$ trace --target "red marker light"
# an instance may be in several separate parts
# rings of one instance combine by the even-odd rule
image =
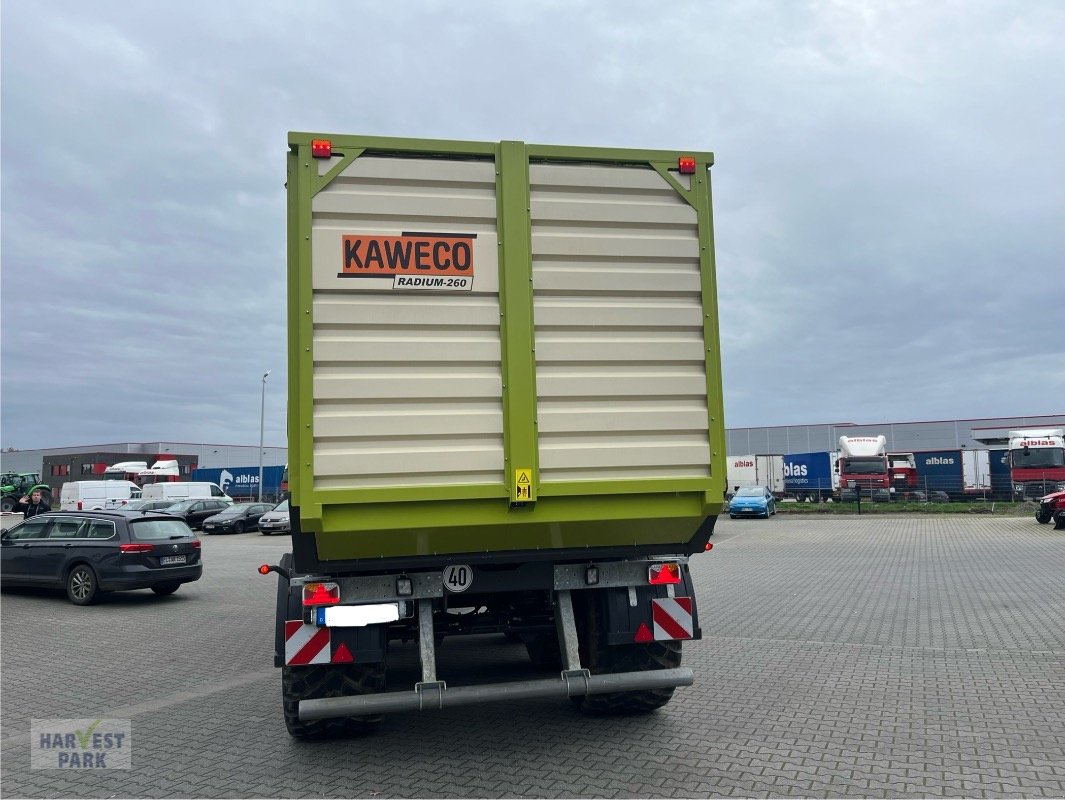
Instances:
[[[678,166],[680,174],[694,174],[696,171],[696,160],[694,157],[686,156],[682,156],[678,158]]]
[[[708,551],[712,550],[713,546],[713,544],[712,543],[708,541],[705,546],[704,551]]]
[[[311,143],[312,156],[316,158],[331,158],[332,154],[331,141],[322,139],[314,139]]]
[[[258,568],[258,572],[263,575],[267,575],[270,573],[270,569],[269,565],[263,564]]]
[[[676,562],[669,562],[667,563],[650,565],[649,570],[648,579],[650,585],[673,584],[681,584],[680,565]]]

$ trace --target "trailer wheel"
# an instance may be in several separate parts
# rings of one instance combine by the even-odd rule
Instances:
[[[1060,516],[1055,520],[1054,529],[1057,530],[1065,530],[1065,516]]]
[[[383,718],[379,715],[335,718],[305,722],[298,719],[298,704],[302,700],[347,696],[382,692],[385,686],[385,671],[383,663],[373,664],[282,667],[282,694],[285,723],[290,736],[301,739],[321,739],[371,733],[376,730]]]
[[[1049,509],[1040,508],[1036,511],[1035,518],[1038,523],[1042,524],[1046,524],[1050,522],[1052,518],[1052,514]]]
[[[681,665],[681,641],[656,641],[647,643],[607,646],[605,637],[606,615],[600,605],[589,598],[587,612],[581,615],[585,621],[584,631],[579,630],[582,665],[588,668],[592,674],[605,674],[677,668]],[[646,713],[659,709],[669,702],[674,692],[674,688],[664,688],[571,697],[572,701],[582,713],[599,716]]]

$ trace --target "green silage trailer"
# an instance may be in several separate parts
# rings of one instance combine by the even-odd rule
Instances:
[[[291,133],[288,158],[288,422],[292,552],[260,571],[278,573],[275,664],[282,669],[284,718],[292,736],[312,738],[373,728],[384,712],[530,697],[567,696],[586,713],[653,711],[694,678],[681,663],[681,642],[701,636],[688,559],[706,550],[725,494],[725,446],[709,171],[714,157],[708,152],[612,149]],[[442,638],[477,634],[522,641],[544,678],[447,686],[437,675],[436,650]],[[422,679],[410,686],[389,685],[386,671],[390,646],[417,641]]]

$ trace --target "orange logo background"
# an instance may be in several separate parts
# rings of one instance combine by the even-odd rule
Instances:
[[[345,234],[342,241],[342,269],[338,277],[388,277],[402,274],[430,276],[461,276],[472,277],[474,273],[473,250],[474,235],[458,235],[405,233],[400,236],[383,236],[356,234]]]

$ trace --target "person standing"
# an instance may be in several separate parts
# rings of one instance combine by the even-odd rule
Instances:
[[[51,511],[50,505],[44,500],[40,489],[34,489],[29,496],[23,496],[16,507],[14,511],[22,511],[25,519],[29,519],[35,515]]]

